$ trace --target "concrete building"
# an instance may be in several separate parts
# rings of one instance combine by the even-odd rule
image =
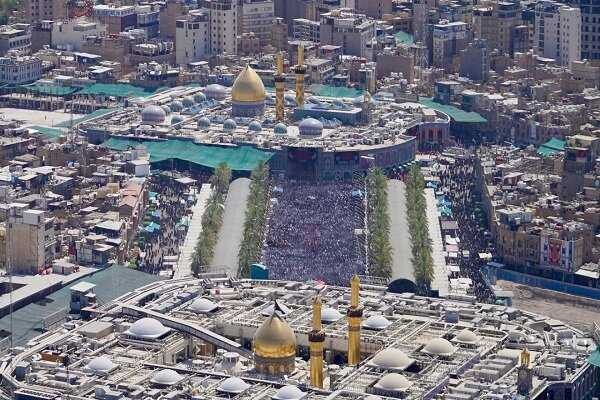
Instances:
[[[497,38],[497,48],[500,52],[513,55],[513,31],[516,26],[522,25],[521,14],[521,7],[518,2],[500,1],[494,4],[494,15],[496,19],[497,28],[496,32]]]
[[[271,31],[274,18],[274,0],[244,0],[241,4],[241,12],[239,15],[241,24],[240,24],[238,34],[253,33],[260,41],[261,47],[270,43],[271,39]]]
[[[321,43],[327,45],[339,45],[343,47],[343,53],[346,55],[352,55],[360,57],[367,57],[368,53],[368,47],[375,36],[375,22],[367,17],[363,14],[358,14],[346,9],[342,10],[335,10],[321,15],[320,30],[320,35]]]
[[[209,59],[211,54],[210,21],[210,14],[208,10],[204,9],[190,11],[186,19],[181,19],[176,22],[176,34],[175,38],[176,56],[176,63],[179,65],[185,65],[191,62]]]
[[[91,21],[85,18],[81,18],[79,19],[71,19],[58,21],[52,24],[51,44],[53,48],[70,51],[80,51],[88,36],[104,36],[107,32],[107,26],[99,22]]]
[[[27,205],[18,203],[10,204],[8,219],[7,240],[7,261],[13,273],[30,274],[37,274],[51,265],[54,258],[54,247],[55,243],[53,223],[53,218],[47,218],[45,211],[28,209]]]
[[[274,22],[271,28],[271,44],[276,50],[281,51],[287,48],[287,44],[288,26],[282,18],[275,18]]]
[[[320,22],[316,21],[312,21],[304,18],[293,19],[293,37],[295,40],[299,40],[316,42],[320,42]]]
[[[474,81],[479,82],[485,82],[488,80],[490,67],[489,62],[490,59],[488,46],[486,41],[482,39],[476,39],[460,52],[460,68],[459,72],[461,76],[465,76]]]
[[[543,57],[555,59],[558,64],[564,66],[570,66],[572,62],[580,60],[581,38],[581,13],[579,8],[569,6],[552,1],[542,1],[536,4],[535,11],[535,23],[534,50],[535,54]]]
[[[45,20],[57,20],[67,18],[67,1],[45,0],[26,0],[22,3],[25,19],[25,21],[30,23],[39,22]]]
[[[0,57],[0,84],[6,84],[17,85],[34,82],[42,77],[42,62],[38,57],[32,56],[10,56]]]
[[[591,63],[588,59],[583,61],[575,61],[571,63],[570,69],[574,79],[579,81],[583,81],[584,87],[596,87],[600,86],[600,66],[596,66]]]
[[[494,14],[494,6],[485,4],[487,5],[478,5],[473,8],[473,34],[475,39],[481,39],[486,40],[489,48],[493,49],[497,48],[497,40],[496,31],[497,29],[496,18]]]
[[[455,57],[468,45],[468,39],[467,24],[463,22],[452,22],[442,21],[441,23],[434,25],[433,30],[432,62],[435,67],[443,68],[447,71],[452,71],[456,70],[457,63]]]
[[[217,55],[228,54],[232,55],[237,53],[238,19],[238,4],[236,0],[206,0],[201,4],[210,10],[210,50],[213,55]]]
[[[579,6],[581,11],[582,21],[581,29],[582,33],[581,42],[581,59],[585,59],[597,61],[600,60],[600,46],[597,45],[600,41],[600,8],[597,0],[590,1],[588,0],[571,0],[570,2],[575,6]]]
[[[93,9],[93,16],[99,20],[107,26],[107,32],[110,34],[118,34],[121,32],[137,27],[137,16],[135,6],[120,6],[99,4],[101,5],[95,5]]]
[[[161,9],[159,14],[160,30],[160,37],[164,40],[175,40],[176,32],[176,21],[183,19],[188,15],[189,8],[183,0],[167,0],[165,6]]]
[[[144,5],[142,6],[137,6],[136,10],[137,18],[137,29],[143,29],[146,33],[147,37],[150,39],[157,37],[159,35],[160,25],[160,15],[159,11],[150,5]]]
[[[6,55],[10,51],[17,51],[23,54],[28,54],[31,49],[31,26],[28,24],[14,24],[0,27],[0,56]]]
[[[371,18],[378,19],[382,19],[386,15],[392,14],[393,10],[393,0],[355,0],[355,7],[357,11]]]
[[[302,18],[315,21],[319,20],[318,4],[317,0],[275,0],[275,17],[282,18],[288,27],[288,35],[292,36],[293,32],[292,21],[298,18]]]

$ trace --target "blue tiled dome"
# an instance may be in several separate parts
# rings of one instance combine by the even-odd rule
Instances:
[[[299,125],[299,130],[301,135],[320,135],[323,129],[323,125],[318,119],[308,117],[301,121]]]
[[[258,132],[262,131],[262,125],[257,121],[253,121],[249,124],[248,129],[251,131]]]
[[[237,128],[237,123],[232,119],[226,119],[223,124],[223,128],[226,130],[233,130]]]
[[[287,134],[287,126],[283,123],[279,123],[275,125],[274,129],[274,133],[279,134]]]
[[[209,127],[211,123],[208,117],[203,117],[198,120],[197,124],[199,128],[207,128]]]

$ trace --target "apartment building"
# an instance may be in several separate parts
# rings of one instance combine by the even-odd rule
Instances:
[[[21,3],[22,5],[26,22],[30,23],[39,22],[45,20],[58,20],[67,18],[67,1],[47,0],[26,0]]]
[[[345,55],[351,55],[361,57],[367,57],[370,53],[368,49],[375,35],[375,21],[366,17],[364,14],[358,14],[348,9],[332,10],[321,15],[320,28],[320,40],[323,45],[341,45]]]
[[[105,36],[107,32],[107,26],[99,22],[89,20],[85,18],[78,18],[80,19],[61,20],[52,24],[51,44],[53,48],[70,51],[80,51],[88,36]]]
[[[552,1],[542,1],[536,4],[535,11],[535,21],[534,50],[535,54],[543,57],[555,59],[557,63],[563,66],[570,66],[572,62],[580,60],[581,52],[581,12],[579,8],[569,6]]]
[[[26,54],[30,53],[31,47],[31,26],[28,24],[15,24],[0,27],[0,56],[6,55],[10,51],[16,51],[22,54]]]
[[[7,261],[13,273],[28,274],[37,274],[51,265],[54,258],[55,250],[55,241],[53,223],[53,218],[48,218],[45,211],[29,209],[26,204],[15,203],[10,205],[8,218],[7,235],[6,239],[7,243],[6,251],[7,255]]]
[[[191,10],[185,19],[181,19],[176,22],[175,50],[176,56],[175,58],[178,65],[185,65],[195,61],[205,60],[209,58],[211,54],[210,19],[210,11],[206,9]]]
[[[469,41],[469,35],[467,31],[467,24],[461,21],[453,22],[441,21],[441,23],[434,25],[433,30],[432,62],[434,67],[443,68],[448,72],[455,70],[457,66],[457,59],[455,59],[459,52],[465,48]]]
[[[34,82],[42,77],[42,63],[41,59],[35,56],[21,56],[9,55],[5,57],[0,57],[0,84],[19,85],[21,84]]]
[[[259,39],[261,47],[270,43],[271,39],[271,31],[275,16],[274,0],[243,0],[241,4],[241,12],[239,13],[240,21],[239,32],[241,35],[252,33]]]
[[[205,0],[201,5],[210,11],[210,52],[215,55],[230,54],[237,54],[238,18],[238,4],[237,0]]]
[[[320,42],[320,22],[316,21],[309,20],[304,18],[293,19],[293,38],[296,40],[309,41],[316,42],[314,43]]]

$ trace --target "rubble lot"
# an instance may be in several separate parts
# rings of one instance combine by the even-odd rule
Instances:
[[[548,316],[564,322],[577,328],[584,331],[590,330],[594,321],[600,323],[600,301],[539,288],[519,284],[512,282],[498,280],[497,285],[503,289],[512,291],[514,295],[513,300],[513,307]]]

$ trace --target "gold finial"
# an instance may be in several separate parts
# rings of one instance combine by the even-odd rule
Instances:
[[[322,303],[319,295],[317,295],[313,303],[312,316],[312,329],[315,331],[319,331],[322,329],[321,316]]]
[[[351,280],[351,301],[350,306],[356,309],[359,305],[359,301],[360,281],[358,275],[354,275]]]
[[[283,74],[283,57],[282,52],[278,52],[276,57],[277,73],[279,74]]]
[[[296,65],[303,65],[304,63],[304,45],[302,44],[301,43],[298,47],[298,64]]]
[[[521,366],[525,367],[529,367],[530,363],[530,354],[525,346],[520,355],[520,362]]]

